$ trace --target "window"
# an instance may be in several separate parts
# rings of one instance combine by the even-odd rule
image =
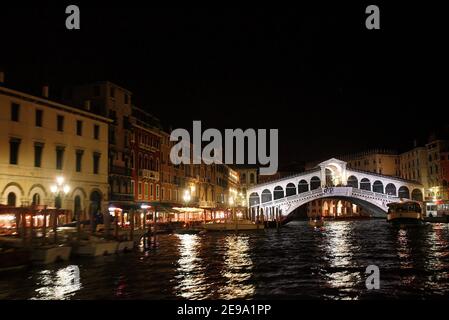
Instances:
[[[151,182],[150,187],[150,196],[152,200],[154,195],[153,190],[153,185]]]
[[[99,172],[99,168],[100,158],[101,154],[97,152],[94,152],[93,157],[93,172],[94,174],[98,174]]]
[[[64,147],[58,146],[56,149],[56,169],[61,170],[63,169],[63,163]]]
[[[138,184],[138,194],[140,198],[142,194],[142,184],[140,181]]]
[[[82,168],[82,159],[84,151],[82,150],[76,150],[76,172],[81,172]]]
[[[161,186],[157,185],[156,186],[156,199],[159,200],[160,195],[159,193],[160,189],[159,191],[160,188],[159,187]]]
[[[42,157],[43,143],[38,143],[37,141],[34,145],[34,166],[37,167],[41,167]]]
[[[110,97],[113,98],[115,97],[115,88],[111,87],[110,90]]]
[[[11,106],[11,121],[13,121],[18,122],[19,120],[20,105],[17,103],[12,103]]]
[[[251,184],[255,183],[255,178],[254,173],[251,173],[250,176],[250,182]]]
[[[83,122],[81,120],[77,120],[76,123],[76,133],[78,136],[82,136],[82,128]]]
[[[22,139],[15,138],[11,138],[10,141],[10,158],[9,163],[15,165],[17,165],[18,164],[19,148],[21,140]]]
[[[164,200],[165,200],[165,188],[162,188],[161,199]]]
[[[35,111],[35,126],[38,127],[42,127],[43,114],[43,110],[37,109]]]
[[[145,188],[144,192],[145,190],[145,198],[148,198],[148,183],[145,183],[144,190]]]
[[[58,131],[62,132],[64,129],[64,116],[60,115],[57,115],[57,131]]]
[[[32,198],[32,204],[33,206],[40,205],[40,195],[37,193],[35,193]]]
[[[95,124],[94,127],[94,139],[99,140],[99,125]]]
[[[133,195],[135,192],[135,181],[133,180],[131,180],[131,191]]]
[[[12,206],[15,207],[16,205],[16,198],[17,198],[15,194],[16,193],[10,192],[7,197],[7,202],[8,206]]]

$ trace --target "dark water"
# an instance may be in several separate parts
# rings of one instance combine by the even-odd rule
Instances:
[[[449,297],[449,229],[447,224],[433,224],[425,227],[405,230],[394,229],[381,220],[328,222],[324,230],[316,231],[307,226],[307,222],[293,222],[279,231],[273,230],[238,234],[228,233],[210,233],[202,235],[166,235],[158,237],[158,247],[147,252],[139,252],[88,259],[73,260],[69,263],[0,274],[0,299],[173,299],[182,298],[193,299],[242,298],[246,299],[269,298],[291,299],[306,298],[336,299],[405,298],[434,298]],[[367,290],[365,284],[365,267],[374,264],[380,268],[380,290]]]

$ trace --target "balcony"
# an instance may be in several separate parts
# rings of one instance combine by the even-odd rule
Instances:
[[[159,172],[157,171],[145,169],[140,169],[139,172],[139,176],[142,178],[152,180],[159,181]]]
[[[109,201],[134,201],[134,195],[132,194],[113,193],[112,193],[111,192]]]
[[[131,176],[132,174],[132,170],[128,168],[124,167],[114,166],[110,166],[110,173],[112,174],[116,174],[126,176]]]

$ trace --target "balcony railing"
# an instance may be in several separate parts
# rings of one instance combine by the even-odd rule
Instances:
[[[132,170],[128,168],[124,167],[116,166],[111,166],[110,169],[110,173],[113,174],[117,174],[127,176],[131,176],[132,174]]]
[[[139,176],[142,178],[144,178],[159,181],[159,172],[157,171],[145,169],[140,169],[139,172]]]
[[[134,201],[134,195],[132,194],[128,194],[116,193],[112,192],[110,195],[110,200],[113,201]]]

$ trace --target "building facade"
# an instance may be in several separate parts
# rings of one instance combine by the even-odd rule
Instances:
[[[134,193],[131,186],[132,174],[132,170],[130,165],[131,159],[131,154],[130,137],[132,133],[132,124],[131,120],[132,112],[132,93],[128,90],[108,81],[69,87],[64,90],[63,97],[64,101],[76,105],[84,105],[85,109],[96,114],[110,118],[112,122],[109,127],[109,155],[108,159],[109,177],[109,196],[110,206],[115,208],[128,209],[134,205]]]
[[[43,97],[34,96],[0,86],[0,136],[2,140],[0,156],[0,202],[5,205],[18,206],[42,205],[70,210],[74,215],[66,219],[70,220],[79,214],[81,219],[87,219],[89,213],[97,214],[107,208],[108,196],[108,125],[110,121],[106,118],[89,112],[51,101],[48,97],[49,88],[44,86]]]

